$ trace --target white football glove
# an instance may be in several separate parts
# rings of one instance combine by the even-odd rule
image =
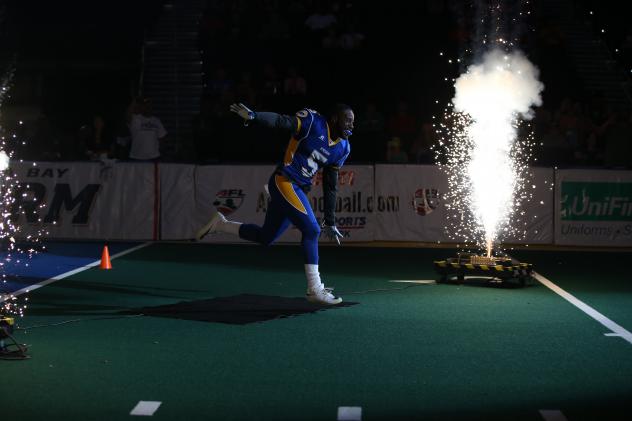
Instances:
[[[239,115],[244,120],[245,125],[255,118],[255,112],[251,110],[242,103],[237,103],[239,104],[231,104],[230,107],[230,111],[235,113]]]
[[[331,239],[335,239],[337,241],[338,245],[341,245],[340,239],[343,238],[343,234],[339,231],[335,225],[330,226],[325,224],[324,220],[321,226],[322,230],[327,237],[331,240]]]

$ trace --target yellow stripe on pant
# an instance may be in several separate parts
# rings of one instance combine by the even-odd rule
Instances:
[[[307,213],[306,209],[294,190],[292,183],[285,177],[277,174],[275,177],[275,183],[282,196],[286,199],[286,201],[296,209],[304,214],[308,214]]]

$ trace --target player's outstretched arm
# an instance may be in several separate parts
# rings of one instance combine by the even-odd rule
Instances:
[[[250,109],[241,103],[230,105],[230,111],[235,113],[241,117],[244,121],[244,125],[248,125],[252,121],[267,127],[271,128],[288,130],[294,132],[298,130],[298,122],[296,117],[270,112],[256,112]]]

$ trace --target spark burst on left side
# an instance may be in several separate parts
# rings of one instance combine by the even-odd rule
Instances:
[[[8,280],[7,271],[21,265],[28,267],[30,259],[36,254],[38,247],[45,232],[41,225],[29,234],[22,236],[20,227],[17,223],[17,218],[26,212],[19,203],[29,199],[16,175],[11,169],[10,164],[14,156],[9,140],[13,142],[18,141],[16,134],[8,132],[0,125],[0,263],[0,314],[13,315],[22,317],[27,306],[28,296],[20,299],[8,291]],[[0,81],[0,110],[8,92],[13,76],[13,68]],[[20,201],[15,200],[17,195],[21,195],[24,200]],[[42,220],[38,218],[38,224]],[[41,204],[38,209],[45,205]],[[28,185],[24,186],[28,189]]]

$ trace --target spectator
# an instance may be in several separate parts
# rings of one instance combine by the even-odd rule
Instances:
[[[572,163],[571,157],[573,153],[573,149],[570,146],[566,137],[557,124],[550,124],[546,132],[541,139],[542,147],[542,155],[539,164],[552,166],[559,165],[568,165]]]
[[[566,142],[574,149],[576,149],[579,143],[579,116],[577,113],[577,108],[573,106],[573,104],[570,98],[564,98],[556,116],[556,121],[562,133],[566,138]]]
[[[391,136],[397,137],[406,143],[410,141],[416,132],[416,122],[415,120],[409,111],[409,107],[407,101],[399,101],[396,113],[389,119],[388,127]]]
[[[364,111],[360,114],[356,125],[357,127],[356,131],[365,134],[373,134],[371,133],[383,134],[385,126],[384,116],[377,108],[376,103],[372,100],[370,100],[366,103]]]
[[[257,103],[257,93],[253,85],[252,81],[252,77],[250,71],[244,70],[240,75],[239,81],[235,87],[235,97],[241,101],[246,103],[254,107]]]
[[[305,100],[307,92],[307,85],[305,80],[298,72],[296,67],[292,66],[288,70],[288,75],[285,79],[283,89],[286,97],[285,104],[289,109],[302,109],[305,105]]]
[[[40,114],[34,124],[34,132],[30,142],[30,147],[24,151],[28,153],[23,158],[33,160],[52,161],[62,159],[72,158],[71,157],[63,156],[61,139],[62,137],[53,126],[48,116],[44,114]]]
[[[383,114],[378,110],[374,101],[368,101],[365,106],[364,110],[358,114],[358,119],[356,125],[356,132],[359,139],[362,139],[362,142],[358,142],[353,145],[354,151],[354,160],[359,161],[374,161],[383,154],[383,145],[385,133],[385,120]]]
[[[213,78],[207,83],[207,88],[206,90],[209,95],[214,98],[219,98],[232,88],[233,83],[227,76],[226,70],[222,67],[218,67],[215,71]]]
[[[297,68],[295,66],[291,66],[288,70],[288,75],[284,81],[284,94],[290,96],[298,95],[302,96],[306,95],[307,91],[307,87],[306,82],[304,78],[298,74]]]
[[[321,4],[320,8],[315,12],[308,16],[309,17],[305,20],[305,24],[312,32],[321,32],[332,26],[336,24],[337,20],[334,14],[328,11],[323,10],[325,9]]]
[[[263,73],[263,81],[260,93],[262,104],[265,107],[273,107],[277,106],[278,98],[282,91],[282,82],[279,80],[276,68],[273,64],[269,63],[264,66]]]
[[[355,24],[351,23],[342,33],[339,40],[339,44],[342,49],[347,50],[355,50],[360,48],[365,38],[365,35],[355,29]]]
[[[598,129],[598,133],[601,135],[604,148],[604,165],[607,167],[622,168],[627,168],[631,166],[632,162],[632,125],[629,118],[623,110],[618,109],[612,111],[608,120]]]
[[[394,136],[387,144],[386,161],[389,163],[397,163],[399,164],[408,162],[408,156],[404,150],[402,150],[402,144],[400,138]]]
[[[434,128],[431,123],[425,122],[414,139],[411,147],[410,154],[412,162],[420,164],[434,164],[434,153],[432,148],[436,144],[437,138]]]
[[[193,137],[197,160],[198,163],[205,163],[214,162],[217,158],[217,152],[213,140],[216,134],[213,130],[215,117],[213,112],[214,110],[215,103],[208,98],[204,98],[202,101],[199,115],[194,118],[193,123]]]
[[[128,113],[129,125],[131,136],[131,145],[129,158],[138,161],[157,161],[160,157],[160,143],[164,143],[165,138],[167,133],[159,119],[152,114],[151,102],[145,98],[139,97],[134,100],[130,106]]]
[[[332,49],[336,49],[340,47],[340,40],[337,31],[335,27],[331,27],[326,30],[326,33],[322,39],[321,44],[322,48],[328,50]]]
[[[335,11],[335,16],[337,16],[338,23],[344,26],[348,25],[352,22],[356,21],[360,12],[354,8],[353,2],[350,0],[344,0],[343,3],[344,3],[341,7],[339,6]]]
[[[538,107],[535,111],[535,116],[532,124],[534,135],[537,140],[541,139],[548,131],[552,122],[552,114],[547,108],[543,107]]]
[[[117,120],[115,133],[114,138],[114,144],[112,148],[113,157],[116,159],[123,160],[128,159],[130,150],[131,142],[131,135],[127,118],[123,113]]]
[[[92,124],[83,125],[79,130],[78,143],[83,146],[85,151],[84,158],[92,160],[99,160],[108,159],[111,154],[111,142],[105,130],[105,121],[101,115],[95,115],[92,120]]]

